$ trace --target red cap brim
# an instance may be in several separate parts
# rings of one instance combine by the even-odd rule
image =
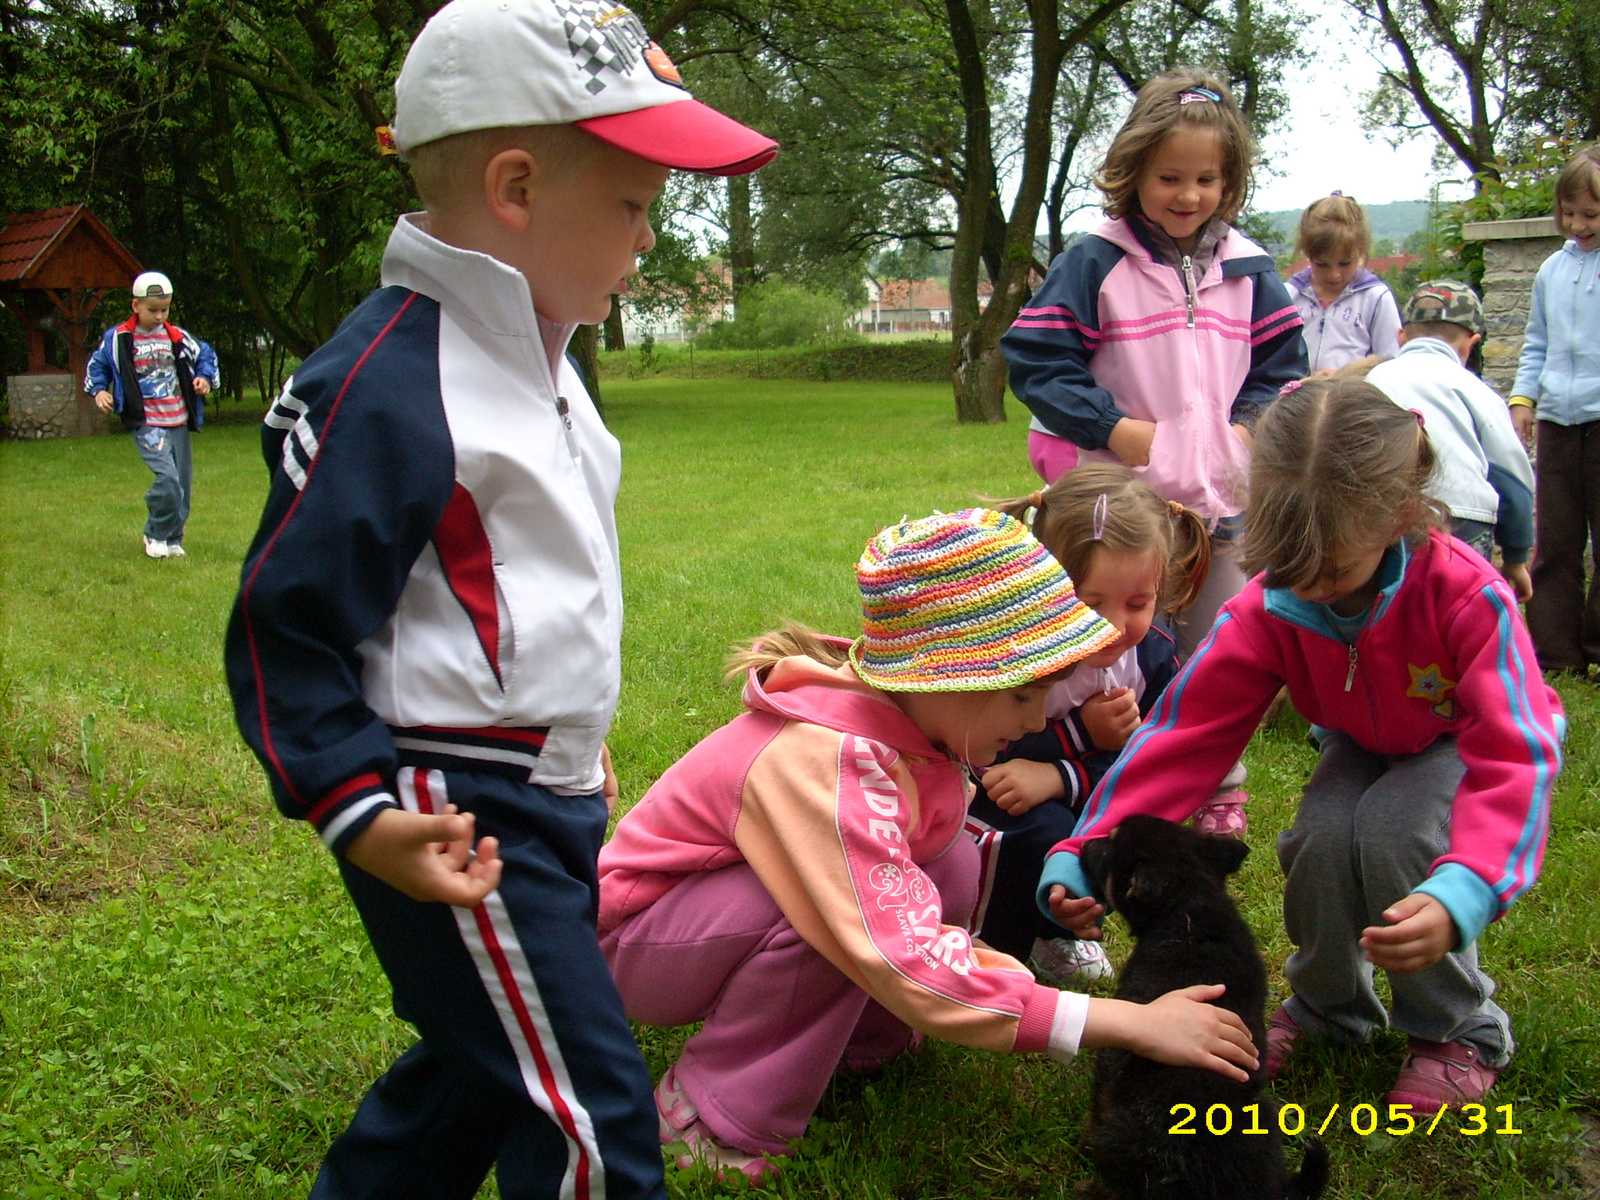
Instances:
[[[578,126],[599,139],[646,160],[680,170],[725,176],[745,174],[760,168],[777,156],[779,144],[697,100],[686,99],[670,103],[576,122]]]

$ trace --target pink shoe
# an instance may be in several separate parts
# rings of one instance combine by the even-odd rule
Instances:
[[[718,1141],[699,1116],[698,1109],[676,1082],[674,1068],[669,1068],[654,1091],[660,1144],[670,1147],[682,1147],[685,1152],[675,1156],[675,1165],[680,1169],[687,1169],[700,1162],[711,1168],[720,1182],[729,1170],[744,1174],[751,1183],[758,1184],[781,1170],[781,1166],[767,1157],[741,1150]]]
[[[1268,1020],[1266,1034],[1267,1046],[1263,1062],[1267,1080],[1274,1080],[1280,1075],[1304,1032],[1288,1013],[1285,1007],[1280,1005]]]
[[[1243,838],[1249,828],[1244,806],[1248,800],[1248,793],[1243,789],[1236,789],[1213,797],[1199,808],[1193,819],[1193,826],[1197,831],[1207,835]]]
[[[1389,1104],[1410,1104],[1418,1113],[1434,1114],[1447,1104],[1456,1106],[1480,1100],[1497,1080],[1497,1072],[1482,1063],[1478,1049],[1465,1043],[1439,1043],[1412,1037],[1409,1041],[1409,1051],[1393,1087],[1385,1099]]]

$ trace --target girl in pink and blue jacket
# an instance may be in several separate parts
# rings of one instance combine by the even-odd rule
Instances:
[[[1079,461],[1120,461],[1139,471],[1160,497],[1192,509],[1208,521],[1218,544],[1207,586],[1177,627],[1180,653],[1191,654],[1222,603],[1245,583],[1230,549],[1249,465],[1251,428],[1282,385],[1307,373],[1300,318],[1268,253],[1229,225],[1243,207],[1251,184],[1252,135],[1224,83],[1206,74],[1181,70],[1160,75],[1141,89],[1129,117],[1113,141],[1098,178],[1108,219],[1057,257],[1041,287],[1002,340],[1013,392],[1034,412],[1029,454],[1047,484]]]
[[[972,792],[968,770],[988,766],[1012,741],[1044,727],[1046,694],[1078,664],[1118,641],[1116,629],[1080,603],[1065,572],[1017,519],[982,509],[902,523],[873,537],[857,568],[863,603],[863,636],[853,643],[792,629],[766,636],[733,664],[745,677],[746,712],[696,745],[625,815],[600,857],[600,941],[631,1019],[655,1026],[703,1022],[655,1089],[663,1143],[676,1144],[680,1167],[702,1159],[717,1169],[762,1178],[801,1135],[837,1066],[869,1068],[914,1045],[923,1033],[979,1049],[1071,1057],[1079,1046],[1119,1045],[1167,1063],[1210,1068],[1241,1081],[1256,1062],[1248,1034],[1215,986],[1182,989],[1143,1006],[1044,987],[1017,960],[974,941],[968,925],[978,899],[980,856],[962,827]]]
[[[1492,1001],[1494,982],[1479,968],[1475,940],[1537,879],[1547,835],[1552,788],[1560,768],[1564,719],[1556,693],[1544,683],[1511,589],[1492,565],[1437,527],[1447,518],[1425,495],[1436,460],[1418,417],[1364,382],[1315,380],[1285,395],[1263,416],[1258,433],[1244,536],[1245,562],[1263,570],[1231,603],[1091,798],[1073,835],[1047,857],[1038,897],[1057,921],[1087,937],[1100,910],[1078,860],[1085,841],[1107,835],[1132,812],[1183,820],[1203,801],[1239,756],[1280,686],[1320,732],[1321,760],[1277,849],[1286,877],[1283,914],[1294,951],[1284,969],[1293,993],[1268,1022],[1267,1072],[1276,1074],[1305,1034],[1358,1043],[1391,1025],[1410,1036],[1410,1050],[1387,1102],[1429,1112],[1481,1099],[1514,1051],[1509,1016]],[[1375,966],[1388,973],[1393,1005],[1387,1012],[1372,983]]]

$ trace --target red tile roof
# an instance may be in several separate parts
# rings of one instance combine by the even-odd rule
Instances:
[[[6,218],[0,233],[0,284],[9,283],[25,286],[57,249],[63,246],[72,232],[80,226],[95,246],[96,274],[100,278],[90,286],[125,286],[140,269],[138,261],[83,204],[78,204],[34,212],[14,214]]]

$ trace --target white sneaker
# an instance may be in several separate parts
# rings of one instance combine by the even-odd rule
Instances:
[[[185,557],[186,553],[183,547],[180,543],[172,542],[174,543],[167,543],[167,557],[178,558]]]
[[[1099,942],[1066,938],[1040,939],[1035,941],[1030,962],[1039,979],[1047,985],[1063,988],[1072,987],[1076,982],[1106,978],[1113,974],[1113,967]]]
[[[171,547],[165,542],[154,539],[148,536],[143,537],[145,555],[151,558],[165,558],[171,555]]]

